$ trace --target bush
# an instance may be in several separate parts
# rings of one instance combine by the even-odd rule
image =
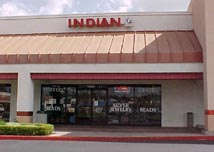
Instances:
[[[3,125],[0,125],[0,134],[3,135],[33,135],[31,136],[40,135],[48,135],[52,133],[54,129],[54,126],[50,124],[28,124],[12,123],[7,123]]]
[[[0,125],[5,125],[7,123],[5,121],[1,120],[0,121]]]

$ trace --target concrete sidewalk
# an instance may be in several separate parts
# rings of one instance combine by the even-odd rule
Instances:
[[[136,126],[138,127],[118,126],[82,126],[62,125],[56,125],[55,128],[55,132],[51,135],[49,136],[66,136],[85,137],[162,137],[167,136],[171,137],[176,136],[204,136],[200,129],[192,128],[193,129],[181,128],[169,128],[149,127],[142,127]]]
[[[191,129],[183,128],[168,128],[140,127],[128,127],[122,126],[124,127],[118,126],[119,127],[113,126],[64,126],[66,125],[58,126],[56,124],[54,133],[48,136],[0,136],[0,140],[38,140],[61,141],[82,141],[105,142],[159,142],[157,143],[164,142],[169,142],[167,143],[173,142],[178,143],[182,142],[184,143],[193,142],[198,143],[205,142],[209,142],[214,143],[214,135],[206,135],[200,132],[202,131],[195,128]]]
[[[165,136],[170,137],[192,136],[204,136],[204,134],[200,133],[148,133],[144,132],[140,133],[134,132],[133,133],[127,132],[106,132],[98,131],[100,132],[86,131],[69,131],[71,132],[63,131],[55,131],[54,133],[49,136],[58,137],[91,137],[167,137]]]

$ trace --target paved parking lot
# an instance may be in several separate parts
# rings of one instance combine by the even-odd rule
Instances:
[[[77,142],[69,141],[71,142],[65,141],[0,141],[0,152],[140,152],[138,151],[145,152],[198,152],[213,152],[214,146],[214,145],[210,144],[192,144],[160,143],[122,143],[100,142]]]

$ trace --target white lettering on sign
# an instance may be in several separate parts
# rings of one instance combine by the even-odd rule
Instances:
[[[54,106],[47,106],[45,110],[48,111],[61,111],[61,108],[57,106],[53,107]]]
[[[131,113],[132,112],[131,108],[130,108],[128,103],[114,103],[112,107],[110,108],[110,112],[130,112]]]
[[[48,87],[46,88],[45,86],[44,90],[50,92],[56,92],[65,93],[66,88],[60,88]]]
[[[150,108],[140,107],[140,112],[145,113],[158,113],[159,111],[159,109],[157,108]]]

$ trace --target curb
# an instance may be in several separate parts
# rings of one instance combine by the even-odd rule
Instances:
[[[51,136],[18,136],[6,135],[2,135],[1,137],[0,135],[0,140],[37,140],[56,141],[82,141],[107,142],[163,142],[167,141],[170,142],[181,141],[185,142],[192,141],[214,141],[214,136],[190,136],[164,137],[74,137],[76,136],[72,137],[59,136],[55,137]]]

